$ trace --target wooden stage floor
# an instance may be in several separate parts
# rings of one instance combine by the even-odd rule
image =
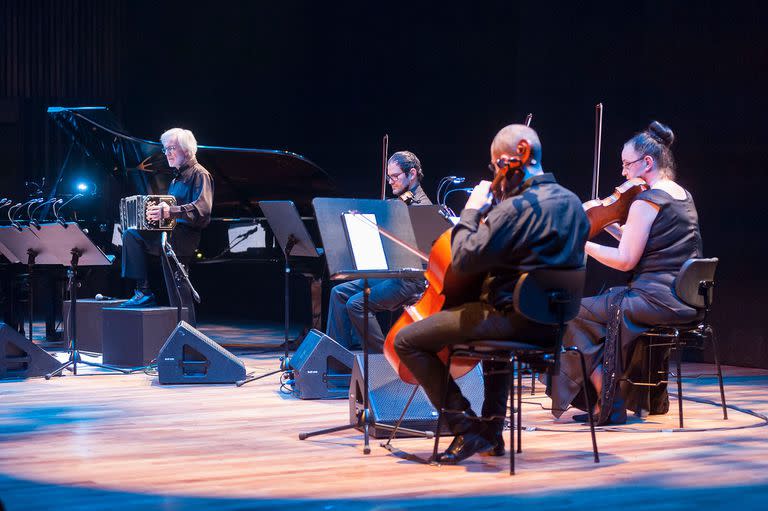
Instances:
[[[302,401],[280,393],[277,374],[237,389],[234,385],[161,386],[148,374],[115,375],[86,370],[83,376],[0,382],[0,499],[8,510],[132,509],[319,509],[323,510],[368,509],[380,510],[450,508],[466,510],[498,508],[563,509],[764,509],[768,498],[768,430],[760,414],[768,414],[768,371],[726,367],[726,384],[730,421],[723,421],[720,409],[710,404],[685,401],[687,425],[692,431],[676,432],[677,412],[598,432],[601,463],[593,464],[588,431],[568,419],[556,422],[540,407],[548,402],[542,395],[527,396],[524,408],[524,452],[518,458],[518,474],[508,476],[508,458],[475,457],[458,466],[424,466],[396,458],[372,439],[373,454],[363,456],[362,435],[354,430],[298,441],[297,433],[347,422],[347,401]],[[689,396],[718,401],[715,378],[688,381],[684,388]],[[278,368],[277,354],[245,355],[248,370],[263,373]],[[397,447],[427,456],[432,442],[423,439],[396,440]],[[711,367],[688,364],[687,372],[709,372]]]

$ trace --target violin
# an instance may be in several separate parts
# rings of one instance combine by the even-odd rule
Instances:
[[[602,231],[613,224],[617,223],[621,224],[625,223],[632,202],[638,194],[648,189],[647,183],[638,177],[627,181],[615,189],[613,193],[604,199],[593,199],[583,203],[583,208],[590,222],[590,229],[588,239],[592,239]],[[613,235],[617,237],[614,232],[609,231]]]

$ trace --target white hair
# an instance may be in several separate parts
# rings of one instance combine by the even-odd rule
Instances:
[[[165,146],[169,140],[175,139],[176,143],[187,156],[189,158],[195,157],[197,150],[197,142],[193,134],[190,130],[179,128],[171,128],[163,133],[160,138],[161,143]]]

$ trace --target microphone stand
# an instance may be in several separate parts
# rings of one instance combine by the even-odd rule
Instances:
[[[248,383],[276,374],[289,370],[289,322],[290,318],[289,313],[290,309],[289,286],[289,279],[291,270],[289,264],[289,259],[291,252],[299,240],[292,232],[288,238],[284,253],[284,338],[283,346],[284,348],[284,354],[279,369],[257,376],[250,376],[245,379],[236,382],[236,386],[240,387]]]
[[[190,279],[186,270],[177,257],[168,239],[167,232],[163,231],[161,235],[162,252],[169,267],[172,268],[170,264],[171,258],[176,266],[176,271],[174,271],[174,285],[177,298],[177,324],[182,321],[182,306],[181,287],[182,283],[186,283],[191,292],[195,302],[200,303],[200,297],[192,284]]]

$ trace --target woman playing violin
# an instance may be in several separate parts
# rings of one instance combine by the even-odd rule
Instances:
[[[658,324],[688,323],[695,320],[697,312],[677,299],[673,290],[674,280],[682,264],[688,259],[703,255],[697,212],[691,195],[675,181],[675,162],[670,148],[675,136],[669,127],[655,121],[624,144],[622,152],[622,175],[628,179],[641,178],[649,188],[640,193],[631,204],[625,223],[621,226],[619,247],[609,247],[589,241],[586,245],[586,253],[606,266],[631,273],[630,285],[612,288],[600,295],[583,299],[579,316],[569,324],[564,340],[564,346],[578,346],[587,359],[592,386],[599,400],[596,410],[599,424],[622,423],[626,422],[626,408],[642,414],[642,392],[636,392],[628,385],[623,392],[618,382],[633,366],[639,366],[639,360],[631,361],[632,356],[642,356],[642,350],[634,351],[635,341],[647,329]],[[558,418],[570,404],[583,409],[584,398],[579,393],[581,386],[581,372],[578,360],[573,355],[561,358],[561,374],[553,379],[550,391],[553,401],[553,412]],[[650,413],[666,413],[668,406],[666,388],[658,387],[652,394]],[[585,420],[585,414],[575,416],[574,420]]]

